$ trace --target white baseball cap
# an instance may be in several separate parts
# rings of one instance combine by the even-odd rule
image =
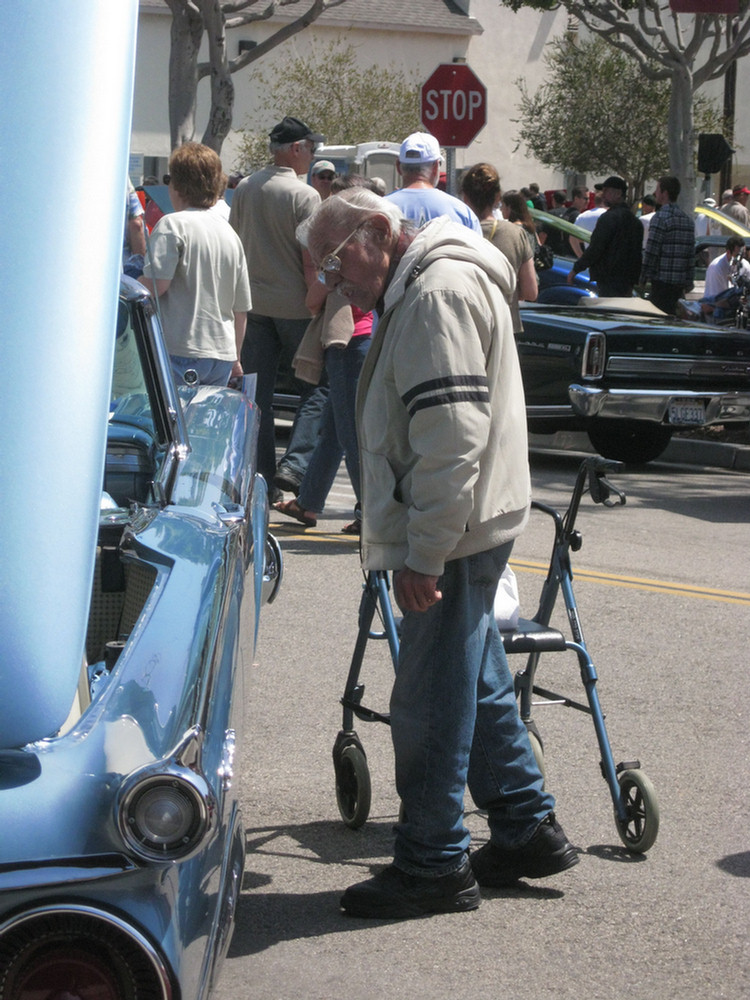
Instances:
[[[403,164],[415,164],[436,162],[441,159],[440,147],[436,138],[428,133],[417,132],[410,135],[402,142],[399,155],[399,162]]]

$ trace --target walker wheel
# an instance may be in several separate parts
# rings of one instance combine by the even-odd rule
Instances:
[[[621,820],[615,815],[619,835],[626,848],[633,853],[645,853],[654,843],[657,837],[660,819],[658,802],[652,783],[641,769],[627,769],[618,774],[621,801],[626,810],[627,820]]]
[[[534,725],[532,729],[527,723],[527,731],[530,744],[538,767],[544,781],[546,784],[546,773],[544,757],[543,744],[542,739]]]
[[[336,794],[339,811],[344,823],[352,829],[358,829],[364,824],[369,814],[371,799],[371,781],[365,753],[360,744],[352,742],[345,745],[334,754],[334,765],[336,780]]]

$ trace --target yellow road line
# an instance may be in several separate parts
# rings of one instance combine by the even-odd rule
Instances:
[[[296,525],[287,521],[281,522],[272,522],[268,525],[272,533],[276,535],[278,540],[287,540],[332,541],[354,543],[359,544],[359,536],[355,536],[343,534],[340,529],[331,531],[315,528],[304,530],[298,529]]]
[[[575,568],[573,568],[574,579],[583,579],[608,585],[670,594],[743,605],[750,605],[750,593],[730,591],[639,577],[623,576]],[[548,568],[547,564],[522,560],[511,560],[511,566],[522,571],[546,575]]]
[[[718,602],[750,606],[750,593],[716,589],[653,579],[611,574],[573,567],[574,579],[586,580],[604,585],[710,600]],[[285,540],[348,543],[353,546],[359,543],[359,537],[343,535],[338,531],[327,531],[316,529],[298,531],[294,525],[287,522],[278,522],[270,526],[281,542]],[[549,564],[538,562],[511,558],[510,564],[514,570],[540,575],[546,575]]]

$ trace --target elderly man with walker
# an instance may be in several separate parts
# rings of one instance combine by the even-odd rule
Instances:
[[[380,319],[360,377],[357,406],[363,497],[362,558],[366,570],[392,570],[395,597],[404,614],[398,665],[391,700],[391,728],[402,817],[395,829],[394,862],[373,877],[345,890],[340,906],[350,916],[395,919],[475,909],[480,903],[479,886],[497,887],[561,872],[578,863],[578,855],[554,817],[554,799],[546,790],[517,709],[513,683],[493,613],[495,591],[514,542],[529,517],[530,489],[523,390],[508,304],[516,280],[507,259],[484,238],[443,217],[415,230],[395,205],[363,189],[354,189],[325,201],[297,232],[327,283],[361,310],[377,310]],[[467,785],[477,807],[487,812],[491,840],[469,856],[469,833],[464,824],[464,795]]]

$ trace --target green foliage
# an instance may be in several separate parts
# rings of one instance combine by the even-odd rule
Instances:
[[[533,95],[529,95],[524,80],[517,81],[520,91],[518,140],[541,162],[558,170],[597,175],[616,173],[626,179],[633,195],[639,198],[646,182],[664,172],[669,162],[667,138],[671,86],[669,81],[650,81],[633,59],[600,38],[584,41],[561,38],[551,43],[545,56],[547,80]],[[721,131],[721,118],[712,101],[699,97],[694,102],[696,132]]]
[[[559,5],[559,0],[499,0],[501,5],[510,8],[515,12],[525,7],[543,11],[553,9]]]
[[[392,66],[366,65],[357,49],[350,43],[337,39],[312,55],[278,62],[270,71],[253,73],[253,89],[259,96],[252,117],[241,131],[240,153],[241,165],[246,170],[262,166],[268,159],[268,133],[273,124],[288,113],[301,118],[326,137],[327,144],[354,144],[373,140],[399,142],[408,134],[420,128],[419,82],[414,74],[410,76]]]
[[[529,8],[542,11],[555,9],[560,6],[567,6],[564,0],[498,0],[502,6],[508,7],[515,12],[523,8]],[[625,10],[631,10],[637,8],[642,0],[619,0],[621,7]]]

